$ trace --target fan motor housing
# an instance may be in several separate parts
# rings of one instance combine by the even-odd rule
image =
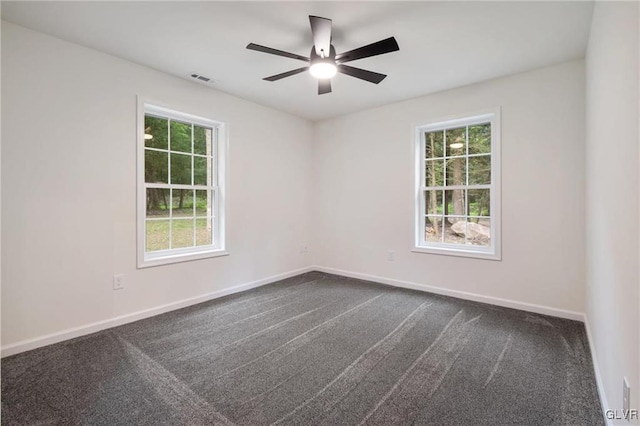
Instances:
[[[324,57],[324,58],[319,55],[316,54],[316,50],[314,45],[311,50],[310,55],[310,63],[313,64],[317,62],[329,62],[333,64],[335,64],[336,51],[333,45],[330,45],[330,50],[329,55]]]

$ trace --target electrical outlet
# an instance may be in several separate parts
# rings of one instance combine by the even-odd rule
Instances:
[[[122,274],[117,274],[113,276],[113,290],[120,290],[124,289],[124,275]]]
[[[626,377],[624,377],[623,380],[623,412],[629,412],[630,406],[630,388]]]
[[[388,255],[387,257],[388,261],[394,261],[395,259],[395,252],[393,251],[388,251]]]

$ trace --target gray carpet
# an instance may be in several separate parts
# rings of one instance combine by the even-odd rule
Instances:
[[[382,425],[403,424],[436,425],[603,425],[602,417],[584,328],[581,323],[314,272],[252,290],[18,355],[2,360],[2,424],[121,425],[275,425]]]

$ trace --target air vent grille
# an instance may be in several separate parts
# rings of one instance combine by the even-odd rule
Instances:
[[[192,73],[191,75],[190,73],[190,77],[196,80],[204,83],[211,84],[213,83],[213,80],[210,78],[196,73]]]

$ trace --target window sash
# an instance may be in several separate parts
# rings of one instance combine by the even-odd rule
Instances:
[[[156,150],[167,152],[175,153],[187,156],[191,156],[191,178],[192,184],[178,184],[144,183],[145,190],[152,189],[187,190],[194,191],[199,190],[212,191],[212,205],[211,216],[198,216],[196,213],[196,204],[194,199],[192,216],[181,216],[178,218],[174,218],[173,213],[173,191],[169,197],[169,216],[166,217],[154,218],[145,217],[144,228],[144,237],[145,235],[144,248],[145,256],[150,257],[158,257],[177,252],[190,252],[185,249],[194,249],[196,253],[218,247],[217,217],[219,217],[218,210],[219,187],[214,183],[217,182],[216,172],[217,166],[212,172],[211,181],[212,185],[199,185],[193,184],[195,177],[193,154],[180,152],[170,151],[170,143],[171,139],[169,137],[169,150]],[[196,227],[194,222],[193,239],[193,246],[178,248],[173,248],[173,220],[178,219],[193,220],[210,218],[213,223],[211,231],[211,244],[197,246]],[[148,251],[146,242],[147,234],[147,221],[152,221],[169,220],[169,249]],[[212,156],[199,156],[211,159],[216,158],[217,150],[217,129],[212,127]],[[169,161],[168,170],[169,180],[171,175],[171,161]],[[193,127],[191,141],[193,150]],[[147,206],[145,197],[145,212]],[[160,118],[169,118],[167,117],[157,117]],[[145,146],[145,150],[149,149]]]

